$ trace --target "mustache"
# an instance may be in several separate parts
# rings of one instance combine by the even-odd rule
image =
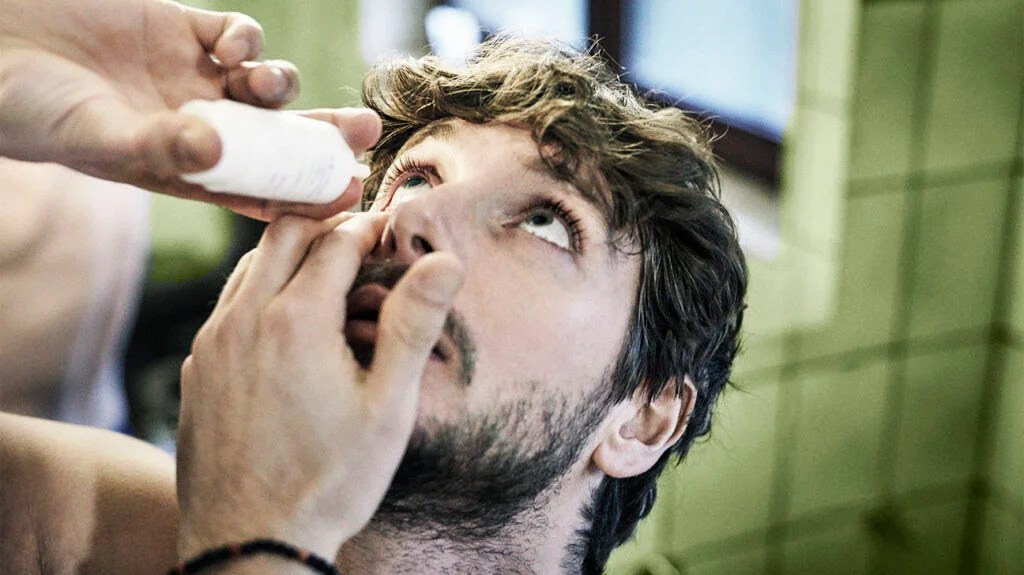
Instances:
[[[442,331],[453,343],[459,355],[459,383],[465,387],[471,384],[475,370],[476,360],[476,347],[473,339],[464,317],[454,309],[450,309],[447,315]],[[391,290],[405,274],[410,266],[390,260],[374,260],[363,262],[356,276],[350,291],[354,291],[364,285],[376,283]]]

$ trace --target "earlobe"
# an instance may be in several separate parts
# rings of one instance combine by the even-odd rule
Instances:
[[[610,415],[608,431],[592,454],[593,464],[608,476],[620,478],[639,475],[655,464],[666,450],[672,447],[682,436],[695,403],[696,389],[687,377],[683,383],[683,389],[679,390],[675,380],[668,383],[658,397],[649,403],[642,388],[634,397],[615,406]]]

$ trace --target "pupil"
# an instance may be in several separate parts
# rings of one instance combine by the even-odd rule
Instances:
[[[530,224],[538,226],[542,226],[550,224],[552,221],[552,215],[545,213],[538,213],[531,217]]]

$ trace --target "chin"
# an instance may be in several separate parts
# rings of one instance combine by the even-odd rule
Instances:
[[[444,418],[444,415],[458,411],[465,390],[458,384],[454,375],[445,363],[432,358],[428,361],[421,379],[417,421],[417,429],[421,428],[423,421],[427,418]]]

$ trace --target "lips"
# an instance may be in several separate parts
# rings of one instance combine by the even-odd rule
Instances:
[[[377,337],[380,310],[390,290],[377,282],[361,286],[350,293],[347,300],[344,334],[358,361],[364,367],[368,367],[372,359]],[[432,350],[431,358],[446,362],[452,355],[453,345],[447,336],[443,333]]]

